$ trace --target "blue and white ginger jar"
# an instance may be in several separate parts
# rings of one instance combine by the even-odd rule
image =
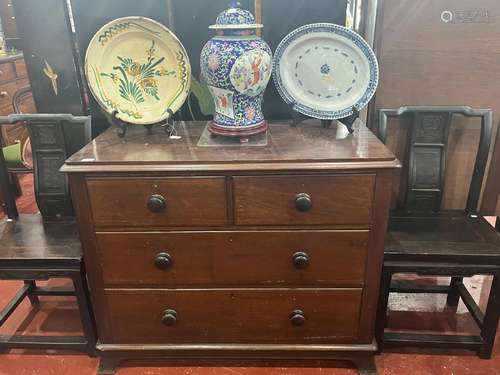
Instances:
[[[272,65],[272,53],[269,46],[263,39],[256,35],[256,30],[263,27],[260,23],[256,25],[254,16],[247,10],[241,9],[239,3],[233,3],[229,8],[218,15],[215,25],[209,27],[216,30],[216,36],[209,40],[202,49],[200,63],[202,76],[207,84],[215,102],[215,112],[213,121],[208,128],[215,134],[235,135],[239,131],[266,130],[268,126],[265,122],[261,107],[264,92],[271,75]]]

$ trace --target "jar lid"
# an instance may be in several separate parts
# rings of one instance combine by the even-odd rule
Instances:
[[[220,13],[217,17],[216,22],[214,25],[209,26],[210,29],[252,29],[261,28],[264,26],[261,24],[256,24],[254,15],[249,11],[241,8],[241,4],[237,1],[232,1],[229,6],[229,8]]]

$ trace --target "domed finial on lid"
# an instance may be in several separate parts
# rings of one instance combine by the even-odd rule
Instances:
[[[262,24],[256,24],[254,15],[250,11],[241,8],[241,3],[236,0],[231,0],[229,8],[223,11],[217,16],[216,23],[208,27],[211,29],[215,29],[219,30],[226,29],[231,29],[235,30],[240,29],[255,29],[262,28]]]

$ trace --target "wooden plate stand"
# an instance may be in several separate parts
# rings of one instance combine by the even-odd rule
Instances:
[[[313,117],[308,116],[299,112],[294,109],[294,105],[292,104],[288,105],[289,111],[292,118],[291,126],[296,126],[300,123],[309,119],[313,119]],[[340,119],[335,120],[340,122],[345,125],[350,134],[354,132],[352,126],[356,119],[359,118],[359,111],[353,107],[353,114],[347,117]],[[320,119],[323,128],[329,128],[334,120]]]
[[[112,124],[118,127],[117,133],[120,137],[124,137],[126,134],[129,126],[138,126],[137,124],[133,124],[122,120],[117,117],[118,111],[114,110],[111,114],[111,120]],[[170,115],[166,121],[155,124],[149,124],[143,125],[146,129],[148,133],[151,133],[153,126],[159,125],[163,127],[164,131],[168,134],[170,130],[173,125],[174,117],[175,113],[169,109],[166,110]]]

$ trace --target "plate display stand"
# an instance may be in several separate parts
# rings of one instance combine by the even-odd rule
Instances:
[[[117,117],[118,111],[114,110],[111,114],[111,120],[112,124],[118,128],[117,132],[118,136],[123,137],[126,135],[129,126],[139,126],[141,125],[133,124],[129,123],[122,120]],[[173,126],[174,117],[175,113],[173,113],[171,109],[166,109],[170,116],[163,122],[156,124],[149,124],[143,125],[146,129],[148,133],[151,133],[152,129],[155,125],[159,125],[163,127],[164,131],[168,134],[170,133],[170,130]]]
[[[352,125],[359,116],[359,111],[353,107],[353,111],[352,115],[339,119],[335,120],[321,119],[321,124],[323,128],[329,128],[333,121],[337,121],[345,125],[351,135],[355,131],[352,129]],[[290,104],[288,106],[290,114],[291,114],[292,120],[291,126],[295,127],[300,123],[309,119],[313,119],[313,117],[308,116],[299,112],[294,109],[294,105]]]

